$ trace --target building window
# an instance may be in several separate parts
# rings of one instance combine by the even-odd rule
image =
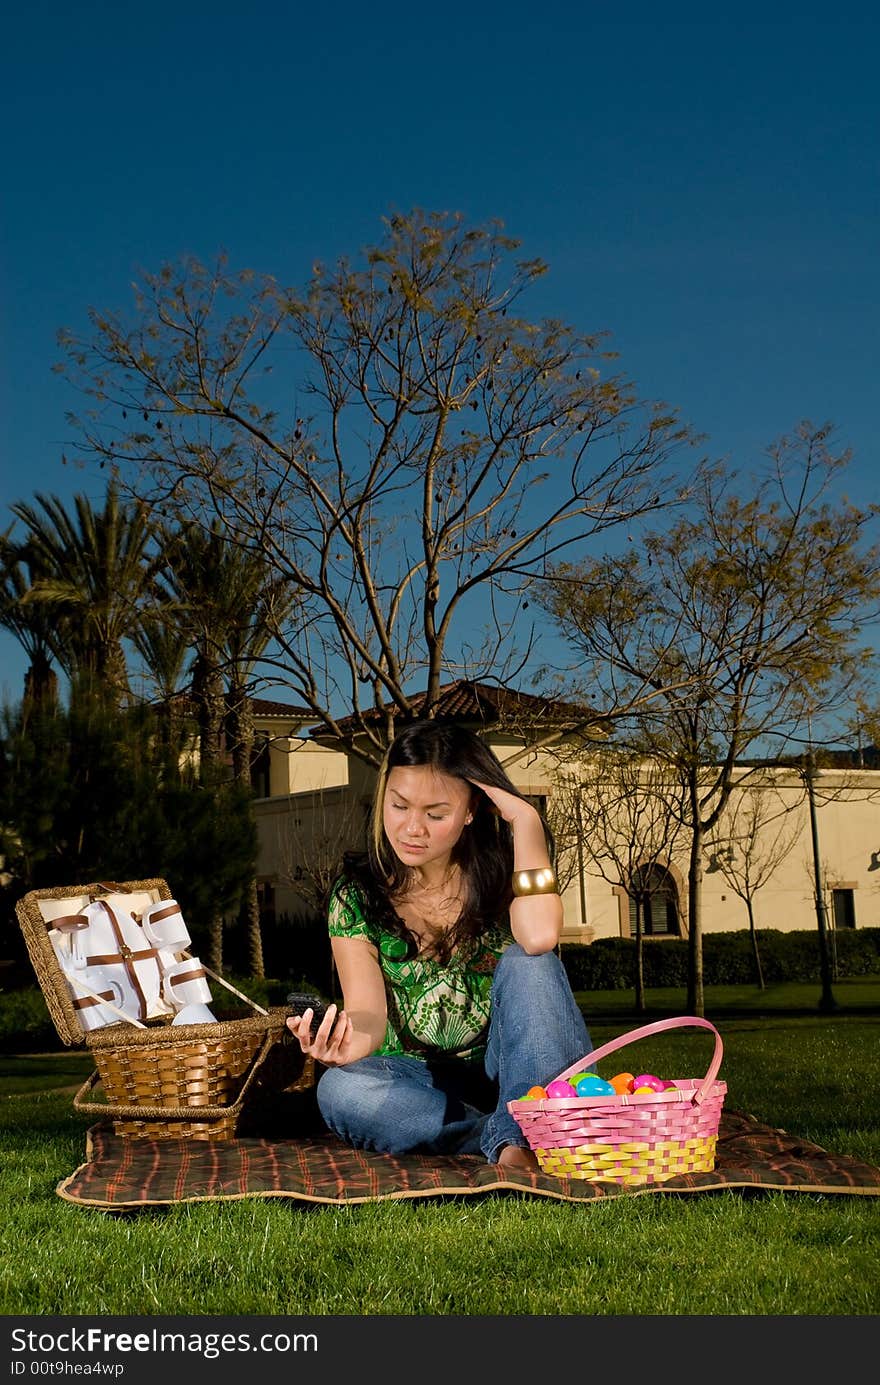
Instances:
[[[261,925],[273,925],[276,920],[276,895],[274,882],[268,881],[257,881],[257,892]]]
[[[855,920],[854,891],[850,889],[832,889],[832,904],[833,926],[837,929],[853,929],[856,925]]]
[[[256,736],[251,758],[250,771],[251,786],[255,797],[260,798],[270,797],[270,762],[269,739],[266,734]]]
[[[652,866],[638,871],[633,876],[629,892],[629,914],[630,936],[636,936],[636,896],[641,894],[643,936],[680,936],[681,932],[676,885],[670,873],[662,867]]]

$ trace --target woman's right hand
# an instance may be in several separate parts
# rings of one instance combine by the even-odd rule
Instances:
[[[301,1051],[327,1067],[344,1065],[352,1059],[353,1024],[344,1010],[339,1010],[335,1003],[331,1003],[317,1031],[312,1035],[313,1010],[308,1009],[300,1016],[289,1016],[286,1021],[287,1028],[299,1040]]]

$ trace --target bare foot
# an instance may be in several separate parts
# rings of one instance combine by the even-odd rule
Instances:
[[[500,1149],[495,1162],[500,1166],[532,1172],[539,1171],[540,1166],[536,1156],[531,1150],[520,1146],[508,1145]]]

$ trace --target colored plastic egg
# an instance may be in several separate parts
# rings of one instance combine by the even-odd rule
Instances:
[[[664,1082],[663,1089],[666,1090],[678,1090],[677,1085],[672,1081],[668,1080]]]
[[[582,1071],[571,1075],[566,1080],[575,1089],[580,1080],[587,1075],[586,1071]]]
[[[523,1099],[530,1100],[545,1099],[547,1095],[546,1089],[542,1086],[538,1085],[534,1085],[528,1090]]]
[[[633,1081],[633,1074],[625,1072],[617,1074],[610,1079],[610,1083],[614,1091],[620,1095],[625,1094],[631,1091],[631,1084]]]
[[[567,1080],[560,1079],[556,1079],[547,1084],[546,1091],[547,1097],[552,1099],[561,1098],[570,1098],[574,1096],[574,1091],[571,1085]]]
[[[575,1089],[577,1094],[580,1098],[607,1095],[614,1095],[615,1091],[611,1083],[594,1074],[583,1074]]]
[[[664,1080],[650,1073],[644,1073],[633,1078],[633,1090],[643,1087],[656,1092],[664,1090]]]
[[[634,1087],[632,1094],[634,1095],[643,1094],[647,1094],[656,1095],[657,1089],[653,1087],[642,1085],[643,1086]]]

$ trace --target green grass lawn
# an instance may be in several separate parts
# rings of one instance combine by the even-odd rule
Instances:
[[[751,985],[727,986],[706,986],[704,997],[704,1014],[710,1020],[753,1015],[803,1014],[808,1016],[817,1014],[820,986],[816,983],[786,982],[768,986],[762,991]],[[600,1018],[607,1014],[616,1022],[623,1019],[632,1020],[632,1026],[668,1016],[686,1014],[686,991],[682,988],[650,988],[646,994],[646,1014],[641,1018],[634,1012],[632,991],[611,991],[577,992],[577,997],[586,1015]],[[832,992],[839,1013],[880,1014],[880,975],[861,978],[846,978],[832,982]]]
[[[82,1161],[88,1119],[71,1108],[72,1089],[91,1068],[83,1055],[0,1056],[5,1096],[0,1106],[0,1203],[5,1249],[0,1280],[0,1312],[7,1314],[191,1315],[873,1315],[880,1309],[880,1197],[727,1191],[685,1196],[659,1193],[583,1205],[547,1202],[520,1194],[323,1208],[260,1199],[190,1205],[120,1216],[73,1206],[55,1196],[55,1185]],[[780,988],[750,1008],[747,994],[707,995],[706,1012],[723,1037],[727,1104],[830,1148],[880,1166],[880,986],[839,988],[841,1011],[827,1017],[816,1014],[816,988]],[[642,1041],[607,1061],[615,1069],[636,1062],[669,1075],[702,1074],[711,1055],[711,1035],[690,1030]],[[624,993],[581,997],[595,1044],[659,1017],[669,1002],[680,1015],[684,998],[649,992],[649,1015],[636,1018]]]

